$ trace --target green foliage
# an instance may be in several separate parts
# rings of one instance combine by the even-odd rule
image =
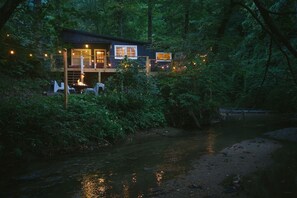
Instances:
[[[107,83],[108,90],[106,96],[105,100],[106,104],[109,109],[114,109],[118,114],[117,116],[123,119],[123,124],[127,131],[133,132],[138,129],[154,127],[163,125],[165,121],[163,114],[162,106],[163,100],[159,96],[159,92],[154,79],[150,77],[146,76],[145,72],[139,71],[140,67],[137,62],[125,59],[121,63],[119,72],[112,78]]]
[[[173,72],[167,75],[160,76],[160,87],[165,103],[166,116],[170,123],[175,126],[184,127],[194,126],[195,122],[193,115],[203,124],[209,123],[212,118],[216,116],[217,110],[220,104],[224,103],[226,98],[225,93],[226,86],[224,80],[224,76],[220,73],[221,69],[217,64],[207,64],[201,61],[200,57],[196,57],[193,61],[187,65],[187,68],[179,72]]]
[[[0,156],[12,156],[21,158],[25,158],[32,154],[45,155],[71,149],[78,149],[83,146],[95,144],[106,141],[111,142],[123,137],[125,134],[148,128],[163,126],[166,122],[164,116],[162,105],[162,100],[158,99],[159,93],[154,81],[146,77],[145,73],[141,72],[134,68],[133,64],[124,61],[123,64],[130,67],[118,73],[107,85],[108,89],[105,93],[95,97],[92,95],[70,95],[68,108],[66,111],[63,106],[63,97],[59,95],[48,97],[43,95],[37,91],[45,88],[43,81],[37,81],[33,82],[29,80],[17,81],[3,75],[2,91],[3,91],[2,100],[0,106],[0,125],[1,129],[0,138]],[[14,84],[14,88],[10,91],[11,84]],[[122,81],[122,85],[117,83]]]
[[[21,157],[27,152],[39,153],[72,147],[99,141],[103,139],[111,141],[128,133],[147,128],[161,126],[167,122],[175,126],[192,126],[198,120],[201,124],[209,122],[214,117],[219,106],[262,108],[270,109],[281,112],[296,112],[297,105],[295,77],[297,61],[284,46],[278,46],[274,41],[270,47],[270,36],[254,18],[256,15],[262,21],[257,8],[252,1],[245,0],[239,2],[250,8],[254,15],[232,1],[220,1],[214,0],[204,1],[188,0],[183,2],[175,0],[153,0],[153,42],[152,46],[158,50],[164,49],[182,55],[181,61],[176,55],[174,65],[179,72],[164,73],[156,77],[148,77],[143,70],[142,64],[126,59],[120,64],[118,73],[106,83],[107,91],[99,96],[71,96],[68,111],[63,109],[61,96],[45,97],[39,96],[48,86],[46,80],[51,61],[44,57],[44,53],[55,54],[60,45],[59,39],[59,30],[64,27],[139,40],[147,40],[147,0],[122,0],[66,1],[50,0],[48,1],[25,1],[15,12],[0,33],[0,71],[3,79],[0,84],[1,92],[0,124],[3,129],[0,135],[0,153],[13,154]],[[295,25],[296,19],[295,15],[271,15],[274,23],[293,46],[297,44]],[[278,0],[276,1],[262,1],[265,8],[275,12],[292,12],[297,2]],[[9,50],[15,50],[15,55],[9,54]],[[267,60],[271,52],[271,59],[267,66]],[[287,60],[283,53],[287,54]],[[33,57],[28,56],[32,53]]]
[[[99,105],[102,99],[92,97],[88,95],[79,96],[79,95],[71,97],[69,103],[69,109],[65,110],[63,106],[63,98],[59,95],[51,97],[40,96],[36,97],[25,100],[18,99],[12,100],[6,100],[1,103],[1,112],[0,114],[2,131],[1,138],[2,151],[9,155],[12,150],[18,150],[24,153],[30,153],[44,155],[48,152],[55,152],[79,147],[85,144],[89,144],[93,142],[99,142],[103,140],[114,140],[124,135],[124,131],[115,113],[105,108],[104,105]]]

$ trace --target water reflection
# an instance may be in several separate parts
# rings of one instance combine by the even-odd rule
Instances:
[[[125,180],[125,183],[123,185],[123,197],[125,198],[129,198],[129,185]]]
[[[106,181],[106,179],[102,177],[97,178],[97,175],[92,176],[88,175],[89,176],[84,176],[82,181],[83,197],[89,198],[100,197],[105,197],[108,187],[105,181]]]
[[[178,175],[186,173],[192,166],[191,162],[196,159],[205,154],[214,154],[215,152],[242,140],[258,136],[265,132],[270,130],[279,129],[277,122],[265,122],[261,119],[254,123],[246,120],[243,122],[227,122],[203,131],[192,133],[185,132],[185,135],[176,137],[161,137],[138,141],[112,148],[102,152],[80,155],[50,162],[34,163],[10,177],[11,172],[7,171],[7,175],[0,175],[4,181],[0,185],[0,197],[41,197],[45,194],[48,195],[42,197],[84,197],[88,198],[99,197],[140,197],[146,197],[153,191],[152,189],[158,186],[162,186],[166,180],[173,178]]]
[[[208,130],[207,133],[207,145],[206,149],[208,154],[214,154],[215,152],[214,146],[215,144],[216,136],[217,136],[213,128],[212,128]]]
[[[160,186],[163,178],[164,172],[165,171],[160,170],[162,171],[157,171],[155,174],[156,180],[156,184],[157,182],[158,186]]]

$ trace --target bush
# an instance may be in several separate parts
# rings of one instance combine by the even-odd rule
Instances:
[[[20,82],[11,93],[8,87],[3,87],[6,96],[2,98],[0,106],[0,126],[2,130],[0,134],[0,156],[12,156],[20,158],[25,158],[31,154],[43,156],[60,151],[79,148],[85,145],[92,145],[104,141],[112,142],[128,133],[134,132],[137,130],[165,125],[165,120],[162,105],[162,100],[158,99],[158,91],[153,79],[148,79],[143,73],[139,73],[135,70],[128,69],[109,81],[108,90],[104,93],[96,97],[93,95],[70,95],[68,109],[64,109],[62,95],[57,95],[49,97],[42,95],[40,90],[44,82],[34,83],[25,82],[25,89],[23,90]],[[39,87],[38,93],[30,92],[28,88],[34,85]],[[118,82],[124,82],[119,85]]]
[[[165,102],[165,107],[166,111],[165,114],[169,124],[179,127],[201,127],[201,125],[209,123],[211,119],[217,115],[217,110],[220,104],[226,100],[225,92],[226,86],[224,83],[223,76],[220,72],[218,65],[205,64],[196,60],[197,64],[188,63],[187,69],[159,76],[160,89]]]

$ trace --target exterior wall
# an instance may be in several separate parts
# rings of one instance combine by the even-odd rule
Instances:
[[[104,49],[106,57],[105,66],[100,68],[94,65],[95,64],[91,61],[91,64],[84,68],[85,78],[85,83],[91,86],[94,82],[98,81],[103,82],[110,76],[114,74],[122,59],[115,59],[115,45],[137,45],[137,55],[138,57],[136,61],[139,65],[147,66],[148,62],[146,57],[150,57],[148,58],[151,59],[150,64],[153,72],[161,63],[155,64],[155,51],[148,48],[147,43],[127,40],[125,39],[108,37],[80,31],[70,30],[64,30],[61,36],[63,40],[68,47],[67,53],[68,71],[68,76],[72,74],[73,75],[68,78],[71,79],[74,84],[79,77],[80,73],[80,65],[75,66],[71,65],[72,63],[72,49],[87,49],[91,50],[91,60],[95,61],[95,49]],[[87,43],[88,47],[85,46]],[[168,63],[165,64],[168,65]]]
[[[91,51],[91,59],[94,60],[95,54],[94,55],[95,51],[93,50],[98,49],[103,49],[107,52],[105,53],[108,54],[110,53],[110,44],[90,44],[87,43],[83,44],[73,44],[71,48],[68,48],[67,53],[67,60],[69,67],[71,67],[72,51],[72,49],[90,49]],[[94,63],[92,63],[90,67],[89,65],[90,68],[94,68]],[[85,47],[86,44],[88,44],[88,48]],[[106,58],[107,62],[106,65],[108,65],[108,61]]]

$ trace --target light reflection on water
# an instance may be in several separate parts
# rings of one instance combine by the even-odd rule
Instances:
[[[207,147],[206,149],[208,154],[210,154],[210,155],[215,153],[214,144],[215,146],[215,140],[217,135],[214,130],[215,129],[211,128],[207,130]]]
[[[84,197],[88,198],[99,197],[123,197],[127,198],[132,197],[146,197],[150,193],[151,189],[162,185],[166,180],[171,179],[181,174],[185,174],[191,167],[191,161],[198,159],[201,155],[208,154],[215,154],[218,150],[231,145],[244,139],[255,137],[262,133],[280,127],[274,125],[274,121],[265,122],[263,120],[259,122],[241,122],[221,124],[199,132],[195,131],[191,132],[188,131],[175,137],[160,137],[149,139],[145,139],[134,141],[128,144],[117,146],[101,152],[96,153],[84,154],[44,163],[31,163],[30,166],[20,167],[21,173],[8,173],[1,176],[0,191],[0,197]]]

